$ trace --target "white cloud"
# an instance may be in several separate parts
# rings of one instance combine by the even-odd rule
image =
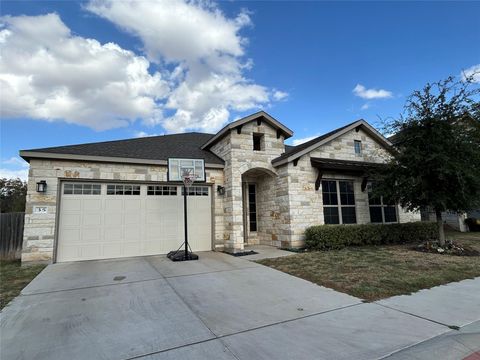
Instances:
[[[125,126],[139,118],[151,126],[162,125],[169,133],[189,130],[214,131],[223,126],[233,113],[259,109],[286,98],[288,93],[257,84],[244,75],[253,65],[252,60],[244,57],[247,40],[239,32],[252,23],[246,10],[234,17],[225,16],[214,3],[207,1],[171,0],[133,1],[92,0],[84,7],[142,40],[145,56],[140,56],[113,43],[100,44],[97,40],[74,35],[57,14],[34,16],[0,17],[0,62],[1,116],[5,118],[27,117],[49,121],[63,121],[87,126],[99,130]],[[156,62],[159,71],[151,72],[150,62]]]
[[[376,99],[389,98],[393,97],[393,93],[389,91],[382,89],[368,89],[364,86],[360,84],[357,84],[353,90],[354,95],[367,100]]]
[[[162,135],[164,134],[152,133],[148,133],[144,131],[136,131],[134,134],[134,136],[138,138],[143,137],[148,137]]]
[[[476,83],[480,83],[480,64],[476,64],[478,65],[474,65],[467,69],[462,72],[461,76],[463,81],[464,81],[468,78],[472,77],[472,81]]]
[[[4,164],[12,165],[21,167],[26,168],[30,165],[25,161],[22,159],[18,157],[10,157],[12,158],[3,161]]]
[[[366,103],[361,106],[361,110],[366,110],[370,108],[370,103]]]
[[[25,181],[28,179],[28,169],[13,170],[4,168],[0,168],[0,178],[5,178],[10,179],[15,178],[19,178]]]
[[[292,141],[292,145],[295,146],[296,146],[309,141],[319,136],[320,135],[313,135],[315,136],[304,137],[306,138],[295,139]]]
[[[86,5],[86,9],[108,20],[141,40],[148,59],[164,67],[164,64],[175,65],[175,69],[168,74],[172,90],[165,101],[164,110],[168,112],[169,116],[152,120],[151,125],[161,124],[169,133],[194,129],[205,131],[215,131],[224,125],[230,118],[232,112],[241,112],[261,108],[286,97],[286,93],[256,84],[245,76],[245,72],[253,66],[251,59],[244,58],[247,39],[239,34],[242,29],[251,25],[250,15],[245,11],[232,18],[226,17],[212,1],[167,0],[145,1],[127,0],[123,1],[103,0],[92,0]]]
[[[167,95],[168,87],[159,72],[150,75],[148,60],[120,47],[113,43],[102,44],[95,40],[72,35],[69,28],[64,24],[57,14],[50,14],[39,16],[21,16],[15,17],[5,16],[0,19],[3,24],[0,33],[0,48],[2,55],[0,59],[0,84],[2,95],[0,104],[2,117],[12,118],[28,116],[32,118],[51,121],[62,120],[91,127],[98,130],[127,125],[139,117],[158,121],[161,117],[161,107],[155,100]]]

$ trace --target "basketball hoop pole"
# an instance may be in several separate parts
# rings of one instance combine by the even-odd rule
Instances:
[[[184,191],[184,230],[185,254],[184,256],[186,260],[189,258],[188,249],[188,232],[187,213],[187,187],[185,183],[184,183],[183,187]]]
[[[188,251],[189,246],[188,241],[188,210],[187,205],[188,201],[187,198],[188,194],[187,192],[189,188],[195,180],[195,176],[191,175],[189,172],[185,172],[182,176],[183,184],[184,211],[184,242],[176,251],[172,251],[167,254],[167,257],[173,261],[179,261],[198,260],[198,255]],[[184,254],[180,249],[184,244]]]

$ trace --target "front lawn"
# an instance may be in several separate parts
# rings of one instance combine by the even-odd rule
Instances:
[[[410,245],[367,246],[345,248],[340,250],[320,251],[298,254],[281,258],[260,260],[259,263],[324,286],[370,301],[403,294],[408,294],[419,290],[451,282],[480,276],[480,256],[471,257],[424,253],[412,250]],[[454,238],[457,243],[469,246],[480,251],[480,233],[447,233],[447,239]]]
[[[21,290],[34,278],[41,272],[46,265],[34,265],[21,267],[20,261],[0,261],[0,311],[4,307],[14,298],[19,295]]]

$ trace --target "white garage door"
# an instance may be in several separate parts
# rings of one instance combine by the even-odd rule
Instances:
[[[58,233],[57,258],[58,262],[163,254],[178,248],[184,242],[184,221],[182,187],[174,185],[153,185],[63,182],[62,187]],[[211,250],[211,190],[209,186],[195,185],[190,188],[188,200],[189,243],[193,251],[204,251]]]

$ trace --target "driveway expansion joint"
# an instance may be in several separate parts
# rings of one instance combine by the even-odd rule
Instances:
[[[432,322],[446,327],[450,329],[450,330],[454,330],[458,331],[459,327],[458,326],[446,324],[435,320],[431,319],[418,315],[405,311],[397,309],[393,307],[383,304],[377,303],[379,302],[374,302],[374,304],[396,311],[415,317],[419,318],[423,320]]]
[[[164,278],[160,277],[156,277],[154,278],[144,279],[140,280],[124,281],[118,281],[114,283],[101,284],[97,285],[88,286],[63,289],[54,290],[42,292],[24,293],[26,294],[22,293],[18,296],[30,296],[50,294],[62,292],[66,292],[70,291],[97,288],[103,287],[118,286],[137,283],[154,281],[157,280],[164,280]]]

